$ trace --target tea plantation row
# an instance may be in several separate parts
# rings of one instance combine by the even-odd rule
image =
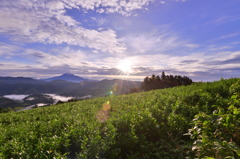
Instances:
[[[227,158],[240,158],[240,79],[234,78],[231,79],[205,83],[195,83],[189,86],[184,86],[120,96],[115,96],[62,104],[53,106],[23,111],[0,114],[0,158],[37,158],[41,159],[54,158],[91,158],[121,159],[130,158],[134,159],[141,158],[179,159],[186,158],[214,158],[218,159]]]

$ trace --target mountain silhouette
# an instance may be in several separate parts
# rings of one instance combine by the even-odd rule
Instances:
[[[26,77],[0,77],[0,85],[1,83],[12,84],[22,83],[31,84],[46,84],[46,82],[37,80],[32,78]]]
[[[84,81],[91,81],[91,80],[80,77],[70,73],[64,73],[66,74],[62,74],[62,75],[49,78],[45,79],[41,79],[44,81],[51,82],[49,81],[59,80],[63,80],[65,81],[78,83]]]

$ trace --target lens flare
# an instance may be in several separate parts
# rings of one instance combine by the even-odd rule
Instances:
[[[106,101],[108,102],[104,103],[101,110],[97,112],[96,116],[97,120],[101,122],[105,122],[109,117],[109,111],[111,108],[110,101]]]
[[[107,111],[110,110],[111,106],[110,107],[110,102],[108,100],[107,102],[103,104],[102,109],[103,111]]]

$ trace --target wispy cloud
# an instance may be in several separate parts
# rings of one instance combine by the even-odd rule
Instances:
[[[220,50],[224,50],[231,49],[233,47],[231,46],[218,46],[220,47],[214,46],[212,46],[208,49],[212,51]]]
[[[181,48],[184,49],[192,49],[197,48],[200,46],[197,44],[188,43],[187,40],[183,40],[176,34],[166,30],[161,32],[155,31],[144,33],[131,34],[121,39],[121,42],[125,43],[127,48],[126,52],[133,54],[149,54],[149,53],[153,54],[164,53],[168,54],[168,51]]]
[[[0,42],[0,57],[5,55],[6,56],[10,56],[14,55],[14,52],[17,52],[20,48],[20,47],[13,45],[8,44]]]
[[[238,16],[232,16],[228,15],[230,16],[222,16],[217,18],[213,21],[211,22],[217,24],[221,24],[229,22],[232,22],[240,19],[240,17]]]
[[[108,21],[107,20],[107,19],[99,17],[95,18],[97,17],[91,17],[91,19],[98,25],[96,26],[101,26]],[[101,28],[97,30],[103,30]]]
[[[232,33],[234,34],[225,35],[218,38],[219,39],[224,39],[234,37],[238,35],[240,35],[240,33]]]

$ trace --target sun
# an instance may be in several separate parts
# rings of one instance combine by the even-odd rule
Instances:
[[[128,60],[123,60],[119,62],[117,66],[117,67],[122,73],[129,74],[132,72],[132,66],[130,61]]]

